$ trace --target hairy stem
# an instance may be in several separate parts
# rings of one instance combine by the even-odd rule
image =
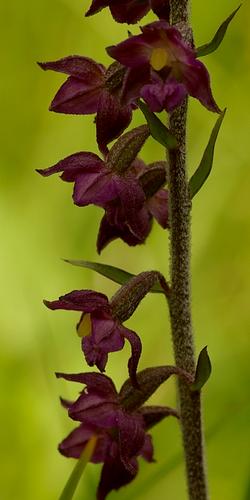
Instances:
[[[169,188],[170,218],[171,230],[170,234],[171,256],[171,292],[169,302],[173,343],[176,365],[192,374],[195,372],[195,362],[191,310],[190,269],[190,214],[191,206],[188,188],[186,165],[186,131],[187,101],[172,113],[170,120],[171,132],[177,137],[179,148],[169,153]],[[200,398],[200,392],[191,392],[187,384],[182,381],[178,382],[181,421],[189,497],[190,500],[209,500],[206,480]],[[191,42],[192,33],[188,23],[188,0],[170,0],[172,23],[182,23],[187,41]]]

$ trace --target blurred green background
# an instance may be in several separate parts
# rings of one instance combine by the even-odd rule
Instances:
[[[113,242],[98,259],[95,250],[95,241],[101,210],[94,207],[79,209],[71,203],[72,186],[58,180],[55,176],[45,180],[35,173],[35,168],[46,168],[69,154],[82,150],[97,151],[94,139],[93,117],[66,116],[47,112],[50,101],[64,79],[63,75],[42,72],[35,62],[55,59],[72,54],[83,54],[104,63],[110,62],[104,48],[125,38],[127,27],[116,25],[107,10],[87,20],[82,16],[90,1],[77,0],[25,0],[21,2],[1,2],[1,140],[0,254],[1,270],[1,348],[1,500],[56,500],[75,462],[58,455],[57,444],[73,426],[60,406],[58,396],[76,396],[79,387],[55,380],[54,371],[77,372],[87,369],[74,328],[79,314],[48,311],[42,304],[42,298],[53,299],[73,289],[93,288],[110,295],[117,287],[90,271],[71,267],[60,258],[80,258],[111,263],[134,272],[156,268],[168,275],[168,237],[155,225],[146,245],[139,248],[127,248],[122,242]],[[217,146],[213,174],[193,204],[193,302],[197,351],[208,344],[213,366],[213,375],[204,391],[205,423],[207,438],[208,468],[212,500],[249,500],[250,462],[249,338],[250,244],[249,94],[250,82],[249,66],[250,56],[249,3],[245,3],[233,23],[220,49],[205,60],[212,75],[213,92],[220,106],[229,108]],[[179,430],[176,421],[168,419],[153,431],[157,464],[141,464],[141,473],[130,487],[109,496],[115,499],[186,499]],[[163,298],[149,295],[128,323],[142,336],[144,349],[140,367],[173,362],[167,312]],[[216,3],[193,0],[193,23],[197,45],[209,40],[221,22],[238,5],[232,0],[221,0]],[[189,132],[189,167],[191,174],[199,161],[216,117],[192,99],[190,107]],[[80,500],[93,500],[100,466],[89,465],[76,497]],[[125,351],[111,355],[107,373],[115,378],[118,388],[127,375],[125,367],[129,352],[127,347]],[[152,401],[159,404],[175,405],[175,388],[172,380],[157,392]],[[164,152],[153,140],[149,140],[141,156],[149,161],[163,158]],[[142,114],[137,110],[133,124],[143,124]]]

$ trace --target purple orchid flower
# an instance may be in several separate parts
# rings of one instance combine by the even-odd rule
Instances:
[[[130,246],[133,246],[144,243],[152,228],[153,217],[165,229],[169,227],[168,200],[168,192],[162,188],[166,182],[166,166],[165,162],[156,162],[146,166],[142,160],[137,159],[132,163],[131,168],[136,176],[140,185],[144,191],[145,199],[142,207],[134,213],[134,217],[129,219],[126,216],[120,204],[113,202],[107,204],[105,208],[105,214],[102,219],[99,230],[97,242],[97,248],[99,254],[107,244],[116,239],[120,238]]]
[[[170,7],[169,6],[169,0],[100,0],[93,0],[91,5],[89,9],[85,15],[90,16],[100,11],[105,7],[109,7],[112,15],[115,20],[120,23],[124,23],[133,24],[137,22],[148,13],[150,9],[161,19],[169,20]]]
[[[124,327],[117,316],[112,310],[112,300],[110,304],[108,299],[104,294],[95,292],[90,290],[75,290],[65,295],[54,301],[49,301],[45,300],[44,303],[49,309],[55,310],[59,309],[68,310],[81,311],[82,315],[77,327],[78,334],[82,339],[82,348],[87,362],[89,366],[97,366],[100,371],[105,371],[109,353],[121,350],[123,347],[126,339],[130,342],[132,354],[128,362],[129,374],[136,386],[136,372],[141,352],[141,342],[137,334],[133,331]]]
[[[85,206],[89,204],[94,204],[105,209],[105,214],[101,222],[97,243],[97,248],[99,253],[108,243],[117,238],[121,238],[130,245],[135,245],[143,243],[150,232],[152,225],[152,217],[156,219],[163,228],[168,227],[168,216],[167,191],[161,188],[166,182],[166,168],[164,162],[157,162],[146,167],[142,161],[135,158],[149,134],[148,126],[143,125],[121,136],[111,149],[104,161],[94,154],[89,152],[80,152],[69,156],[50,168],[37,171],[44,176],[49,176],[55,173],[62,172],[61,179],[67,182],[74,182],[73,199],[75,204],[79,206]]]
[[[143,191],[134,175],[129,171],[122,175],[111,169],[107,161],[105,162],[99,158],[96,154],[89,152],[80,152],[67,157],[51,167],[43,170],[36,170],[44,177],[62,172],[61,177],[63,181],[70,182],[74,182],[73,200],[75,205],[82,206],[86,206],[92,204],[105,208],[108,203],[119,199],[122,206],[125,212],[127,206],[128,212],[132,214],[142,206],[145,198]]]
[[[141,29],[142,34],[130,37],[116,46],[112,46],[107,49],[109,55],[128,68],[123,87],[123,96],[124,102],[131,102],[139,97],[143,97],[152,111],[160,111],[164,109],[170,112],[182,103],[187,95],[197,98],[205,107],[214,112],[221,113],[212,95],[209,74],[203,63],[197,60],[195,50],[186,44],[177,28],[169,25],[166,21],[162,20],[147,25]]]
[[[47,169],[37,171],[44,176],[48,176],[62,171],[61,179],[67,182],[74,182],[73,199],[74,203],[79,206],[85,206],[89,204],[94,204],[103,208],[106,210],[106,215],[101,223],[100,236],[97,243],[99,252],[110,241],[116,237],[120,237],[129,244],[136,244],[145,240],[145,238],[150,231],[149,216],[143,207],[144,202],[146,198],[142,187],[133,172],[128,171],[122,175],[112,170],[107,163],[102,160],[95,154],[86,152],[82,152],[71,155],[55,165]],[[111,230],[113,237],[108,237]]]
[[[132,109],[131,105],[122,105],[120,102],[120,94],[124,73],[124,69],[117,63],[113,64],[106,70],[104,66],[87,57],[79,56],[75,56],[69,56],[56,61],[43,63],[39,63],[40,67],[45,70],[52,70],[69,75],[68,79],[61,87],[54,98],[50,106],[50,110],[60,113],[81,115],[90,114],[96,114],[96,125],[97,141],[100,151],[107,154],[107,144],[119,136],[127,127],[131,121],[132,117]]]
[[[104,500],[110,491],[116,490],[132,481],[138,473],[138,457],[142,456],[148,463],[153,461],[153,449],[151,437],[147,432],[149,428],[171,414],[177,416],[176,412],[164,407],[144,406],[127,409],[122,397],[117,392],[112,380],[104,374],[92,373],[68,374],[56,373],[57,377],[81,383],[86,386],[75,403],[70,403],[62,400],[63,406],[67,407],[70,418],[81,422],[80,426],[73,430],[59,445],[59,451],[66,457],[79,458],[90,439],[95,436],[97,440],[91,460],[92,463],[104,463],[97,492],[97,500]]]

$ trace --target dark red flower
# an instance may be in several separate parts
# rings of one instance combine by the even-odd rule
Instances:
[[[169,227],[168,207],[168,192],[163,187],[166,183],[166,166],[165,162],[156,162],[147,166],[143,161],[136,159],[131,166],[135,174],[139,184],[142,188],[145,195],[145,199],[141,208],[134,212],[134,216],[129,218],[127,217],[122,205],[116,202],[108,203],[105,208],[105,214],[102,219],[99,230],[97,242],[97,248],[99,254],[107,244],[116,239],[120,238],[131,246],[144,243],[151,230],[152,226],[153,218],[165,229]]]
[[[78,334],[82,339],[82,348],[87,362],[89,366],[96,365],[100,371],[104,371],[107,363],[109,353],[121,350],[123,347],[126,339],[130,342],[132,353],[131,357],[128,363],[129,371],[131,379],[136,383],[136,373],[137,367],[141,353],[141,342],[137,334],[133,331],[123,326],[116,314],[112,310],[112,300],[110,304],[108,298],[103,294],[88,290],[75,290],[65,295],[54,301],[44,301],[45,305],[50,309],[55,310],[59,309],[81,311],[82,315],[77,327]]]
[[[122,105],[120,102],[120,94],[124,73],[124,69],[117,63],[112,64],[106,71],[104,66],[87,57],[79,56],[71,56],[55,61],[43,63],[39,63],[40,67],[45,70],[52,70],[69,75],[68,79],[61,87],[54,98],[50,106],[50,110],[60,113],[85,115],[86,114],[96,114],[97,143],[101,151],[106,154],[107,152],[107,144],[119,136],[129,124],[132,118],[132,109],[131,105]]]
[[[110,163],[110,159],[115,160],[112,154],[113,147],[105,162],[96,155],[89,152],[82,152],[71,155],[50,168],[37,171],[45,177],[62,171],[61,179],[67,182],[74,182],[73,200],[76,205],[83,206],[94,204],[106,210],[101,222],[97,242],[97,247],[99,254],[105,246],[116,238],[120,238],[131,246],[144,243],[151,230],[153,217],[164,229],[168,227],[168,194],[166,190],[161,188],[166,184],[166,167],[164,162],[156,162],[147,166],[140,160],[133,161],[125,172],[115,170]],[[121,170],[125,163],[122,161],[119,167],[118,160],[115,164]]]
[[[98,253],[111,241],[119,237],[130,245],[136,245],[144,242],[152,227],[152,220],[154,216],[163,228],[168,227],[168,214],[167,191],[161,188],[166,184],[166,165],[163,161],[154,163],[147,167],[141,160],[135,160],[136,156],[149,134],[148,126],[143,125],[126,133],[117,140],[106,157],[105,162],[95,154],[88,152],[80,152],[69,156],[50,168],[37,171],[44,176],[49,176],[56,173],[62,172],[61,179],[67,182],[74,182],[73,199],[75,204],[79,206],[85,206],[89,204],[94,204],[105,209],[105,214],[101,222],[97,243]]]
[[[63,402],[64,406],[68,408],[69,416],[74,420],[81,422],[80,426],[73,430],[59,445],[59,451],[66,457],[79,458],[90,439],[95,435],[97,439],[91,462],[96,463],[104,463],[97,493],[97,500],[104,500],[110,491],[116,490],[132,481],[138,473],[138,457],[141,456],[149,462],[153,462],[153,449],[151,437],[146,431],[167,416],[171,414],[176,416],[176,412],[166,407],[139,407],[135,405],[128,410],[126,404],[126,398],[123,402],[122,394],[118,394],[112,380],[107,376],[96,373],[64,374],[58,372],[57,377],[76,382],[82,383],[86,386],[75,403]]]
[[[93,0],[91,5],[85,16],[89,16],[95,14],[100,11],[105,7],[109,7],[113,17],[117,22],[122,23],[134,24],[142,18],[152,9],[155,14],[161,19],[169,20],[170,7],[169,6],[169,0]]]
[[[112,46],[107,49],[109,55],[128,68],[127,74],[124,80],[123,91],[124,102],[130,102],[139,97],[143,97],[152,111],[160,111],[164,109],[171,112],[175,108],[180,105],[187,95],[195,97],[209,110],[219,113],[220,111],[212,95],[209,74],[203,63],[197,60],[195,50],[186,44],[177,28],[169,25],[166,21],[158,21],[141,28],[142,34],[130,37],[116,46]]]

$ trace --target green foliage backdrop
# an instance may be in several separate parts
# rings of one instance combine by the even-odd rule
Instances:
[[[73,289],[91,287],[110,295],[117,286],[87,270],[75,268],[63,262],[61,258],[96,260],[95,239],[101,211],[93,207],[82,209],[72,206],[71,187],[55,178],[42,179],[33,169],[47,167],[67,155],[80,150],[96,151],[92,117],[71,117],[47,112],[48,105],[63,77],[57,74],[42,72],[34,62],[54,59],[71,54],[84,54],[105,63],[109,60],[103,48],[125,37],[126,27],[115,25],[107,11],[87,20],[82,16],[89,2],[82,0],[23,0],[23,2],[1,2],[1,140],[0,255],[1,277],[0,359],[1,363],[1,499],[6,500],[56,500],[74,464],[57,453],[57,444],[72,427],[59,403],[58,395],[75,396],[78,389],[56,380],[53,373],[57,371],[76,372],[86,369],[74,327],[79,314],[47,311],[42,304],[42,298],[52,299]],[[228,110],[217,145],[213,173],[193,202],[193,297],[197,352],[207,343],[213,366],[213,375],[204,390],[205,424],[208,441],[208,468],[213,499],[247,500],[250,471],[249,333],[250,249],[249,89],[250,38],[249,23],[250,7],[247,1],[238,14],[218,52],[205,59],[211,73],[215,98],[222,108],[227,106]],[[180,437],[176,422],[169,419],[154,430],[156,465],[142,465],[142,473],[129,489],[111,494],[109,498],[134,499],[168,498],[184,500],[186,496],[182,462],[180,456]],[[143,339],[144,350],[140,367],[172,362],[167,311],[163,297],[153,295],[146,298],[130,323]],[[99,261],[123,267],[134,273],[148,269],[158,269],[168,275],[168,238],[155,226],[147,245],[134,249],[128,248],[120,242],[115,242],[106,249]],[[193,23],[197,44],[202,44],[210,39],[220,23],[237,6],[234,1],[204,2],[193,0]],[[191,175],[199,161],[216,117],[193,101],[190,106],[189,133],[189,166]],[[93,500],[99,467],[89,465],[78,493],[78,500]],[[120,385],[127,374],[119,369],[128,357],[128,351],[111,355],[108,371]],[[174,383],[170,382],[153,397],[155,403],[175,404]],[[150,161],[162,158],[163,149],[150,139],[141,156]],[[137,110],[134,124],[144,123],[141,112]]]

